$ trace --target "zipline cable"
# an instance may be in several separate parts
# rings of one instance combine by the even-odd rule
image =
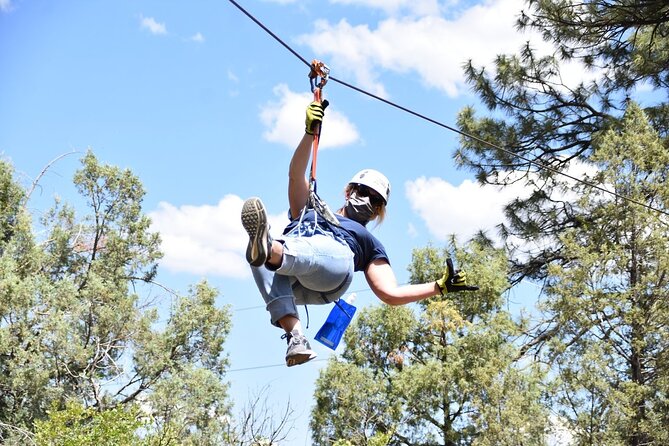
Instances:
[[[382,102],[393,107],[467,138],[501,151],[512,156],[516,157],[541,170],[545,170],[567,178],[625,201],[636,204],[650,210],[664,215],[669,217],[669,212],[654,207],[633,198],[605,188],[601,186],[573,176],[550,166],[528,158],[498,145],[448,125],[376,95],[363,89],[332,76],[329,79],[353,90]],[[234,0],[227,0],[231,3],[260,27],[280,44],[306,65],[310,66],[309,62],[262,23]]]
[[[255,370],[262,369],[280,367],[285,367],[285,362],[283,363],[272,364],[246,367],[242,368],[237,368],[226,370],[226,373]],[[321,358],[308,361],[312,364],[317,362],[328,361],[329,357],[325,358]]]
[[[272,37],[306,65],[310,67],[310,63],[275,34],[261,22],[257,19],[234,0],[228,0],[243,13],[259,26]]]

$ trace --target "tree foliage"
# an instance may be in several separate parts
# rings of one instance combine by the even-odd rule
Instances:
[[[514,283],[528,277],[546,281],[541,309],[545,311],[542,323],[526,332],[530,338],[520,352],[534,352],[534,359],[548,363],[556,376],[551,401],[574,437],[575,444],[658,445],[668,442],[666,334],[667,170],[669,107],[666,101],[669,73],[669,3],[658,0],[635,2],[625,0],[570,2],[555,0],[529,0],[517,23],[520,30],[538,31],[556,52],[543,56],[528,44],[516,55],[499,55],[492,71],[469,64],[465,69],[468,79],[491,114],[480,118],[471,106],[460,112],[459,128],[495,145],[463,137],[456,160],[475,171],[480,182],[506,185],[517,181],[525,186],[528,193],[506,204],[506,222],[499,226],[512,256],[512,276]],[[564,76],[568,65],[581,67],[593,80],[568,85]],[[647,105],[642,110],[633,99],[637,98]]]
[[[49,411],[49,417],[44,420],[37,420],[35,428],[36,432],[34,444],[40,445],[63,446],[118,446],[150,444],[147,440],[140,437],[137,431],[143,424],[135,407],[127,409],[121,406],[103,411],[98,411],[93,408],[86,408],[78,404],[68,403],[63,410]]]
[[[11,166],[0,161],[0,435],[3,439],[16,438],[18,432],[31,432],[37,420],[46,420],[48,410],[65,409],[70,402],[76,402],[85,410],[108,411],[134,405],[151,416],[153,432],[170,432],[174,441],[180,444],[221,444],[230,407],[224,376],[228,365],[223,345],[230,329],[230,312],[215,307],[216,291],[205,282],[194,285],[187,296],[171,296],[167,311],[159,312],[165,302],[153,301],[139,293],[153,283],[161,253],[159,235],[150,231],[150,221],[141,208],[144,191],[138,178],[129,171],[101,164],[90,151],[83,157],[81,169],[74,175],[74,183],[90,213],[80,218],[72,207],[58,202],[40,218],[40,230],[35,230],[26,202],[26,193],[14,179]]]
[[[669,319],[667,271],[669,267],[669,241],[666,216],[627,200],[613,199],[598,189],[582,187],[578,207],[584,218],[583,224],[562,234],[561,239],[569,263],[549,267],[546,298],[543,305],[548,318],[532,344],[536,348],[545,343],[544,357],[555,364],[558,374],[554,395],[557,406],[577,438],[577,444],[644,445],[666,444],[669,439],[668,395],[669,369]],[[669,153],[639,107],[633,102],[628,108],[620,125],[601,133],[594,142],[595,152],[592,158],[599,168],[590,180],[638,201],[665,209],[669,201],[669,189],[665,180],[669,163]]]
[[[472,169],[482,183],[506,185],[515,182],[523,183],[529,192],[506,205],[507,222],[500,229],[514,251],[513,276],[516,282],[525,277],[545,279],[548,265],[564,262],[566,258],[559,243],[560,231],[580,225],[580,218],[565,194],[572,187],[569,179],[561,174],[576,166],[576,162],[588,163],[594,151],[592,136],[613,126],[619,121],[629,99],[644,83],[655,88],[654,100],[645,111],[662,137],[669,135],[669,105],[660,99],[666,96],[669,77],[669,5],[663,0],[636,2],[626,0],[570,2],[558,0],[529,0],[518,21],[518,29],[537,31],[556,48],[554,54],[542,55],[528,43],[517,55],[498,55],[492,70],[468,64],[465,70],[467,79],[492,115],[479,118],[472,106],[462,110],[457,121],[460,129],[481,139],[462,138],[456,158],[460,164]],[[590,72],[594,80],[567,84],[565,72],[566,63],[582,67],[581,72]],[[485,144],[481,140],[496,144]]]
[[[380,306],[364,309],[347,331],[342,359],[332,359],[317,381],[316,406],[312,413],[311,426],[315,444],[330,445],[346,440],[355,445],[379,444],[380,440],[389,445],[483,445],[542,444],[548,427],[547,414],[542,406],[541,369],[531,366],[523,370],[515,362],[518,352],[511,341],[518,333],[518,327],[501,308],[501,293],[507,288],[505,259],[501,252],[474,247],[471,252],[459,254],[459,264],[465,265],[469,275],[482,285],[477,293],[454,294],[425,301],[415,312],[409,307]],[[424,277],[443,270],[448,252],[428,247],[415,250],[411,269],[413,282],[423,282]]]
[[[530,14],[521,14],[519,26],[540,30],[544,38],[555,45],[558,55],[564,60],[579,60],[588,68],[604,69],[601,84],[605,97],[619,90],[628,91],[633,90],[639,82],[647,81],[659,88],[669,88],[669,79],[667,69],[669,65],[669,6],[663,0],[628,1],[596,0],[592,1],[567,3],[554,1],[528,1]]]

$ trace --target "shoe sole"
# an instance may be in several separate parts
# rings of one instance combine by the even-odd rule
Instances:
[[[312,351],[308,351],[310,352],[305,352],[293,355],[286,357],[286,366],[290,367],[302,364],[307,362],[317,357],[316,353]]]
[[[259,198],[250,198],[244,202],[241,214],[241,218],[242,224],[249,236],[249,241],[246,252],[246,258],[249,264],[253,266],[261,266],[266,262],[268,255],[267,249],[268,245],[268,229],[266,213],[263,204]]]

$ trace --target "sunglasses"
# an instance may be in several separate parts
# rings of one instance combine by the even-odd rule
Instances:
[[[385,200],[376,192],[372,189],[364,185],[360,184],[356,184],[354,189],[360,197],[370,197],[370,202],[373,206],[378,207],[385,205]]]

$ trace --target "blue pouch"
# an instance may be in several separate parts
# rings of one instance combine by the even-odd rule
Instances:
[[[340,298],[335,304],[327,318],[324,324],[317,333],[314,339],[335,351],[346,329],[350,323],[356,311],[356,307]]]

